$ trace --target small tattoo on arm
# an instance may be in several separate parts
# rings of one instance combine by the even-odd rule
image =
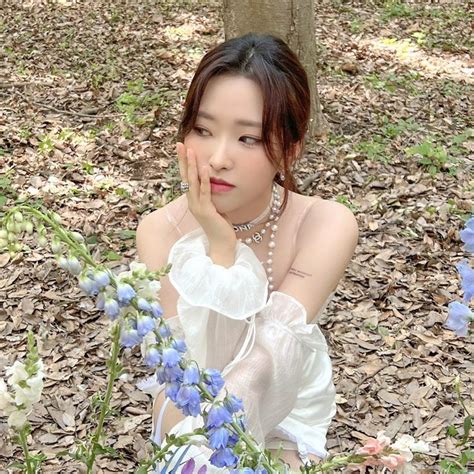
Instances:
[[[297,276],[301,278],[308,277],[308,276],[311,277],[312,275],[308,273],[304,272],[293,267],[291,267],[289,271],[289,275],[290,274]]]

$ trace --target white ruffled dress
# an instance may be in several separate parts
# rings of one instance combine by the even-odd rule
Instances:
[[[201,368],[214,368],[220,370],[225,380],[228,391],[243,399],[249,431],[263,448],[270,449],[284,448],[297,451],[304,463],[310,453],[322,458],[328,456],[325,447],[327,430],[336,411],[334,386],[332,380],[332,368],[325,339],[317,324],[307,324],[306,310],[295,298],[274,290],[268,299],[268,282],[264,268],[252,250],[243,243],[237,241],[235,263],[229,268],[214,264],[208,255],[208,243],[206,234],[200,228],[183,236],[172,247],[168,261],[172,266],[169,277],[179,296],[176,316],[167,320],[175,336],[184,338],[188,348],[187,358],[196,360]],[[185,458],[194,457],[197,466],[206,465],[208,474],[228,472],[207,462],[212,452],[207,446],[191,446]],[[188,433],[203,425],[203,418],[188,416],[172,428],[170,433],[181,434]],[[165,409],[170,400],[166,399],[158,419],[154,421],[154,441],[160,444],[161,420]],[[165,386],[150,387],[142,384],[142,389],[157,395]],[[317,316],[322,313],[334,294],[332,293]],[[155,472],[161,472],[162,465]]]

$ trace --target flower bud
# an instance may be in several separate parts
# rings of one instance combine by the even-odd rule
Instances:
[[[21,251],[23,247],[21,243],[19,242],[15,242],[13,245],[13,247],[14,251],[19,252]]]
[[[17,241],[17,235],[13,232],[9,232],[8,235],[7,239],[9,242],[13,242]]]
[[[58,266],[64,270],[68,271],[68,263],[67,259],[63,256],[62,256],[58,259],[57,260]]]
[[[18,232],[16,230],[16,225],[14,221],[13,220],[9,220],[6,225],[6,229],[10,232],[14,233]]]
[[[4,239],[0,239],[0,249],[4,248],[8,245],[8,241]]]
[[[33,233],[34,227],[32,222],[30,221],[25,221],[24,224],[24,228],[27,233],[27,234],[31,235]]]
[[[62,220],[60,216],[57,213],[53,212],[52,211],[51,216],[54,222],[58,223],[56,224],[61,224]]]
[[[21,212],[18,211],[14,213],[14,219],[17,221],[15,222],[22,223],[23,221],[23,214],[22,216]]]
[[[7,230],[2,228],[1,230],[0,228],[0,239],[2,239],[6,240],[8,235],[8,234]]]
[[[79,233],[74,231],[70,233],[72,237],[75,241],[79,243],[83,243],[84,241],[84,237]]]
[[[80,274],[82,270],[82,266],[77,257],[73,256],[70,256],[68,260],[68,268],[70,272],[76,276]]]
[[[56,239],[54,239],[51,244],[51,249],[54,254],[61,254],[62,252],[62,245],[60,241]]]
[[[44,235],[40,235],[38,238],[38,245],[41,247],[46,247],[47,243],[48,245],[48,241],[47,239]]]

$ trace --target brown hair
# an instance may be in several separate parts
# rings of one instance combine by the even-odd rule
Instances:
[[[186,97],[182,119],[178,131],[178,140],[183,141],[185,136],[193,130],[201,100],[206,87],[211,78],[225,74],[244,76],[254,81],[260,86],[263,96],[262,141],[269,160],[285,175],[285,180],[281,181],[278,172],[275,178],[276,182],[284,187],[284,197],[282,205],[282,212],[286,208],[289,191],[297,191],[296,181],[292,173],[291,167],[301,154],[305,135],[310,115],[310,93],[306,72],[296,56],[283,40],[272,35],[261,35],[251,33],[226,41],[211,50],[202,58],[193,78]]]

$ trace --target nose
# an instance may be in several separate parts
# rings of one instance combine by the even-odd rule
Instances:
[[[210,150],[209,166],[215,170],[226,169],[230,169],[232,166],[232,161],[231,156],[230,147],[226,140],[222,139],[214,143],[214,146],[212,150]]]

